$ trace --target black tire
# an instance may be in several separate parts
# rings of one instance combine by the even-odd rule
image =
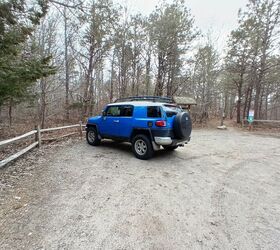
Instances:
[[[177,146],[163,146],[164,149],[168,151],[173,151],[179,147]]]
[[[174,120],[174,132],[177,139],[188,139],[190,136],[192,129],[192,122],[190,117],[188,113],[184,112],[182,112],[177,114]]]
[[[134,137],[132,141],[132,148],[134,155],[135,153],[136,158],[143,160],[147,160],[151,158],[153,156],[154,152],[150,139],[145,135],[141,134],[139,134]]]
[[[88,128],[86,133],[86,137],[88,144],[93,145],[91,146],[96,146],[100,145],[101,141],[98,137],[98,134],[96,129],[94,128]]]

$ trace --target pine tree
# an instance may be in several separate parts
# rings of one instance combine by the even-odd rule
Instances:
[[[31,37],[35,27],[39,24],[41,18],[46,14],[48,7],[45,1],[37,1],[37,4],[31,7],[25,1],[19,0],[8,0],[0,3],[0,106],[8,101],[11,103],[20,101],[24,99],[28,96],[28,88],[39,79],[55,72],[55,68],[49,65],[50,57],[41,58],[33,54],[32,48],[29,38]]]

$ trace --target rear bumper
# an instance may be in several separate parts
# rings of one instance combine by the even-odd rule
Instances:
[[[172,144],[172,140],[171,137],[154,137],[155,143],[159,145],[170,145]]]
[[[190,140],[190,138],[186,139],[179,140],[175,139],[173,139],[170,137],[154,137],[155,143],[162,146],[184,146],[184,144],[187,144]]]

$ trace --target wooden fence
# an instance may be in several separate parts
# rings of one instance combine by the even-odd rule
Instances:
[[[247,119],[243,119],[242,122],[241,126],[242,125],[243,128],[245,125],[245,124],[249,124],[249,128],[252,129],[252,126],[257,123],[272,124],[277,125],[275,126],[279,126],[280,124],[280,120],[252,120],[254,121],[250,124]]]
[[[252,122],[253,124],[257,122],[262,123],[267,123],[276,124],[280,124],[280,120],[255,120]],[[242,121],[242,125],[246,124],[244,123],[249,123],[247,119],[245,119]]]
[[[35,142],[25,148],[14,154],[5,159],[0,161],[0,168],[4,167],[6,165],[14,160],[18,158],[27,152],[31,150],[37,146],[40,148],[43,141],[49,141],[56,140],[72,135],[73,135],[78,133],[82,138],[83,128],[86,125],[82,125],[82,121],[78,124],[60,127],[50,128],[44,129],[40,129],[40,126],[37,126],[36,129],[22,135],[9,139],[2,141],[0,141],[0,148],[7,145],[29,137],[33,135],[35,135]],[[42,133],[66,129],[70,129],[71,128],[77,128],[77,130],[79,131],[66,134],[59,137],[51,138],[43,138],[41,137]]]

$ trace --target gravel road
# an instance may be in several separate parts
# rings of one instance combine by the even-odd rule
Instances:
[[[128,144],[119,144],[108,141],[96,148],[87,145],[85,141],[74,140],[53,148],[46,146],[39,150],[35,151],[36,155],[31,160],[21,159],[13,166],[0,170],[1,183],[0,206],[0,249],[224,249],[279,249],[280,243],[280,139],[232,130],[223,131],[209,130],[195,130],[190,144],[171,153],[163,151],[158,152],[154,158],[148,161],[137,160],[133,155]]]

